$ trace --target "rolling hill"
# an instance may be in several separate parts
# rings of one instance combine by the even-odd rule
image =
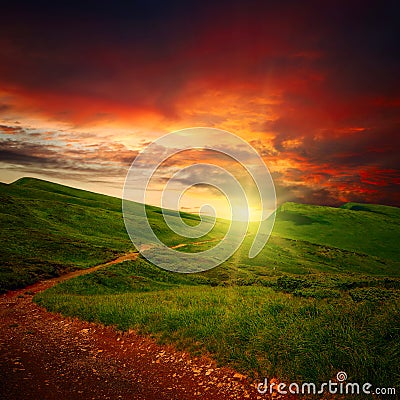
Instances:
[[[1,256],[1,290],[14,288],[32,283],[40,278],[57,275],[66,271],[78,268],[84,268],[107,261],[133,248],[125,229],[121,211],[121,199],[72,188],[33,178],[22,178],[11,184],[0,184],[0,213],[2,249]],[[332,271],[398,276],[400,255],[398,246],[400,210],[394,207],[350,203],[338,208],[289,203],[285,203],[278,208],[273,232],[268,245],[255,259],[248,259],[247,253],[253,237],[251,233],[236,254],[222,266],[205,274],[214,279],[243,279],[253,275],[260,276],[281,273],[302,273]],[[152,225],[162,240],[171,246],[185,241],[188,245],[191,241],[169,233],[163,220],[161,210],[155,207],[148,207],[148,214]],[[215,240],[222,235],[226,227],[223,222],[203,240]],[[186,246],[185,251],[199,251],[214,245],[208,242],[202,246]],[[181,213],[181,217],[189,224],[193,224],[198,217],[193,215]]]
[[[256,227],[252,225],[242,245],[234,255],[220,266],[202,273],[180,274],[162,270],[141,257],[66,281],[35,296],[35,301],[52,311],[114,326],[122,330],[133,329],[196,354],[209,353],[221,364],[229,365],[254,377],[274,376],[293,381],[327,381],[340,370],[346,371],[351,380],[389,387],[400,384],[400,331],[399,222],[399,209],[387,206],[351,203],[335,208],[292,203],[285,203],[276,210],[276,223],[268,243],[257,257],[250,259],[248,253]],[[125,230],[121,210],[121,200],[31,178],[24,178],[8,185],[0,184],[0,212],[2,248],[0,269],[1,291],[11,289],[76,268],[85,268],[111,259],[134,248]],[[148,207],[147,212],[151,225],[168,246],[182,245],[178,250],[191,252],[209,248],[223,236],[227,221],[219,221],[213,231],[197,243],[168,232],[161,210],[155,207]],[[170,211],[171,216],[182,217],[189,225],[197,222],[198,216]]]

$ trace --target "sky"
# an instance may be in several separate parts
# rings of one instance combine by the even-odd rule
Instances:
[[[393,1],[274,1],[158,2],[149,0],[128,4],[89,2],[80,5],[73,2],[21,2],[2,6],[0,32],[0,180],[7,183],[24,176],[31,176],[120,197],[126,175],[136,156],[155,140],[170,132],[192,127],[210,127],[229,131],[251,144],[262,157],[274,180],[278,204],[287,201],[336,206],[350,201],[400,206],[400,156],[400,95],[399,6]],[[198,150],[175,161],[175,168],[182,169],[189,163],[218,160],[217,155]],[[213,189],[199,187],[183,208],[197,210],[202,199],[217,197]],[[167,168],[153,190],[160,191],[166,173],[174,170]]]

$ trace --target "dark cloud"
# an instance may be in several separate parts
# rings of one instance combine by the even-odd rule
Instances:
[[[169,115],[175,113],[175,103],[190,81],[201,81],[213,86],[234,86],[243,82],[249,85],[274,88],[284,85],[284,92],[294,95],[305,85],[310,93],[307,100],[313,102],[312,93],[321,90],[329,94],[325,102],[333,97],[335,102],[361,94],[374,94],[397,95],[399,87],[397,76],[399,59],[396,42],[399,31],[393,16],[398,15],[396,5],[390,2],[380,5],[375,2],[360,3],[354,1],[320,5],[314,1],[302,2],[300,6],[294,2],[221,2],[218,6],[207,2],[189,5],[170,3],[145,6],[137,3],[90,7],[58,4],[44,4],[15,9],[11,4],[3,8],[3,32],[1,76],[7,84],[22,85],[25,90],[87,97],[92,100],[100,98],[120,104],[154,108]]]
[[[34,155],[26,154],[25,152],[21,152],[17,150],[10,150],[2,148],[1,149],[2,145],[0,148],[0,162],[5,162],[13,164],[32,165],[34,164],[43,167],[47,164],[49,164],[49,160],[47,158],[35,156]]]
[[[345,198],[400,204],[396,191],[400,167],[398,158],[400,119],[400,53],[397,48],[400,32],[398,1],[354,1],[319,2],[315,1],[234,1],[215,2],[131,2],[125,3],[19,2],[2,5],[2,23],[0,27],[0,83],[4,91],[0,112],[5,115],[18,108],[74,124],[102,121],[136,120],[156,113],[164,121],[178,121],[181,126],[200,121],[202,125],[215,126],[248,118],[248,138],[267,161],[286,161],[287,168],[274,173],[281,198],[335,204]],[[118,143],[98,143],[92,148],[39,146],[24,137],[19,143],[10,141],[1,143],[2,161],[38,168],[57,168],[110,170],[127,167],[138,153]],[[237,95],[239,104],[246,98],[274,99],[250,117],[247,109],[238,107],[225,112],[214,108],[213,97],[204,106],[203,114],[195,103],[209,90]],[[0,129],[5,134],[24,134],[23,127],[4,125]],[[193,155],[193,160],[207,159],[208,154]]]
[[[400,137],[398,133],[400,129],[400,124],[395,123],[388,128],[384,126],[369,128],[353,128],[349,127],[343,129],[320,131],[317,134],[316,130],[312,131],[306,136],[306,134],[288,134],[286,130],[282,130],[281,133],[277,133],[274,143],[276,148],[282,157],[289,156],[294,159],[297,155],[307,162],[317,166],[328,165],[332,168],[342,167],[353,168],[358,168],[370,165],[378,165],[384,168],[400,169],[400,161],[397,150],[400,145]],[[296,145],[296,138],[299,138],[299,143]],[[290,140],[294,141],[292,146]]]
[[[275,182],[275,186],[278,203],[279,204],[289,201],[310,204],[320,205],[322,204],[335,207],[343,204],[343,201],[338,199],[338,197],[327,188],[314,188],[305,186],[293,185],[285,185],[279,182]]]
[[[0,125],[0,133],[6,134],[9,135],[23,134],[25,132],[23,128],[16,126]]]
[[[138,152],[129,150],[124,146],[117,143],[111,143],[108,145],[101,144],[94,148],[65,148],[61,146],[50,145],[46,146],[42,144],[13,140],[4,140],[0,142],[0,163],[6,163],[17,168],[21,167],[30,168],[30,171],[36,171],[41,169],[43,173],[47,174],[54,173],[58,170],[57,174],[62,175],[68,171],[85,174],[121,176],[125,176],[128,167]]]

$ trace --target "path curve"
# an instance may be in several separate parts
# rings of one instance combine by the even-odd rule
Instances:
[[[239,399],[266,399],[266,395],[260,396],[255,387],[255,382],[229,368],[218,368],[213,360],[207,357],[195,358],[184,352],[178,351],[171,346],[160,346],[151,338],[140,336],[133,331],[123,332],[95,323],[91,323],[49,312],[32,301],[33,295],[53,286],[59,282],[125,261],[137,259],[138,252],[126,254],[110,262],[86,269],[72,272],[63,276],[39,282],[26,288],[9,292],[0,296],[0,399],[42,400],[107,399],[146,400]]]

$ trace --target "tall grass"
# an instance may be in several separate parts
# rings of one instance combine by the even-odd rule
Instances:
[[[132,328],[196,353],[209,352],[222,364],[228,364],[255,376],[274,376],[288,380],[326,381],[340,370],[346,371],[351,380],[389,387],[400,385],[400,325],[399,310],[400,286],[399,209],[387,206],[351,204],[336,208],[287,203],[277,210],[274,230],[268,243],[256,258],[250,259],[248,253],[256,227],[252,224],[243,244],[231,258],[218,267],[200,274],[181,275],[161,270],[140,258],[135,262],[128,262],[65,282],[35,297],[36,301],[51,310],[116,326],[121,329]],[[34,179],[24,178],[10,185],[0,184],[0,214],[2,249],[0,257],[0,291],[32,283],[40,278],[59,274],[73,268],[85,268],[111,259],[133,247],[125,230],[121,210],[121,200]],[[202,244],[191,245],[190,241],[170,232],[158,207],[147,207],[148,220],[161,239],[169,246],[186,243],[178,250],[192,252],[207,249],[216,243],[208,241],[222,238],[227,228],[226,221],[219,221]],[[182,217],[190,226],[198,223],[198,217],[188,214],[169,211],[171,216]]]
[[[278,376],[282,379],[294,380],[299,379],[318,382],[333,377],[338,370],[345,370],[353,381],[367,381],[379,386],[399,385],[399,366],[393,365],[393,359],[398,359],[400,349],[399,332],[399,301],[391,301],[383,306],[368,302],[355,303],[348,298],[332,302],[298,298],[275,292],[271,288],[255,287],[231,287],[227,288],[213,287],[183,287],[173,290],[129,294],[82,296],[64,294],[52,296],[51,292],[37,296],[37,301],[51,310],[110,325],[115,325],[120,329],[135,328],[140,332],[155,335],[160,341],[173,343],[179,348],[200,352],[205,350],[213,355],[221,364],[229,364],[244,372],[260,376]]]
[[[340,370],[345,370],[352,381],[370,382],[378,387],[399,385],[400,367],[393,360],[399,360],[400,344],[400,302],[398,296],[389,296],[383,301],[370,292],[370,297],[353,299],[349,294],[360,289],[337,289],[340,297],[317,298],[300,296],[297,291],[269,281],[270,287],[262,286],[258,281],[248,286],[238,286],[233,281],[225,286],[211,286],[196,276],[182,276],[164,271],[160,273],[161,281],[157,282],[152,275],[146,273],[146,262],[139,260],[137,265],[129,263],[113,267],[112,271],[99,271],[93,276],[100,275],[101,279],[85,276],[63,283],[35,297],[36,301],[53,311],[114,326],[123,330],[133,328],[144,334],[151,334],[161,342],[173,343],[179,348],[197,353],[208,352],[222,364],[228,364],[255,377],[269,376],[294,381],[304,380],[318,382],[329,380]],[[127,281],[130,275],[132,282],[129,287],[119,287],[118,282]],[[376,286],[375,291],[395,291]],[[167,276],[179,277],[175,280],[167,280]],[[319,289],[324,287],[319,281]],[[328,287],[332,284],[327,280]]]

